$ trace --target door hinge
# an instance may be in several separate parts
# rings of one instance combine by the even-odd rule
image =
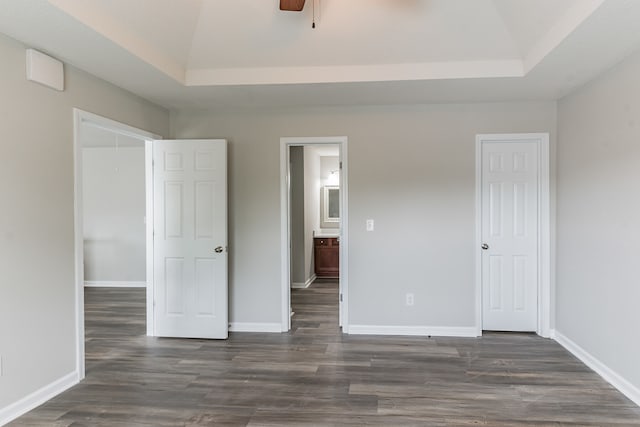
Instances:
[[[339,164],[339,169],[342,169],[342,161],[340,161]]]
[[[343,296],[342,292],[339,296],[339,301],[342,302],[343,302]]]

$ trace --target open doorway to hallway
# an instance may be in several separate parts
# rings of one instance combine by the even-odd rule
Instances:
[[[114,350],[108,346],[115,330],[121,337],[146,335],[146,266],[145,193],[145,140],[118,133],[116,129],[111,129],[90,123],[84,123],[80,135],[82,150],[82,189],[85,325],[85,362],[89,371]]]
[[[75,230],[77,349],[78,370],[80,378],[84,378],[86,360],[91,364],[96,354],[102,357],[107,349],[96,347],[102,336],[111,334],[112,326],[117,325],[123,334],[130,333],[139,336],[149,332],[148,311],[150,296],[147,291],[150,266],[150,243],[152,239],[151,229],[147,223],[150,191],[149,173],[151,168],[148,142],[157,136],[109,119],[76,109],[74,146],[75,158]],[[127,307],[116,307],[116,301],[128,300]],[[135,314],[140,307],[148,315],[141,317]],[[124,316],[113,314],[120,308]],[[114,311],[104,311],[104,307],[112,307]]]

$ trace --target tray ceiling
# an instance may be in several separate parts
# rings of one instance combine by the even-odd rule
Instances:
[[[606,69],[639,46],[640,1],[629,0],[308,0],[303,12],[280,12],[277,0],[1,0],[4,13],[0,15],[0,32],[169,108],[365,104],[530,99],[556,99]],[[310,28],[315,3],[317,28]]]

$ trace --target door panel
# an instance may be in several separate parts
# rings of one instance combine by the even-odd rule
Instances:
[[[538,163],[537,144],[533,142],[482,142],[482,241],[489,247],[482,251],[483,329],[509,331],[535,331],[537,327],[538,221]]]
[[[184,283],[183,279],[184,273],[184,258],[164,258],[165,276],[165,295],[164,299],[165,303],[165,308],[164,310],[166,315],[185,315],[184,304]]]
[[[227,282],[227,231],[226,140],[192,140],[170,141],[154,141],[154,314],[156,329],[155,334],[159,336],[201,338],[228,338]]]
[[[490,310],[503,310],[503,293],[502,289],[503,269],[503,256],[489,256],[489,274]]]

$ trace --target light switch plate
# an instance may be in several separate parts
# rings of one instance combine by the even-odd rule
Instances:
[[[413,293],[407,293],[406,296],[406,306],[413,306],[415,301]]]
[[[374,220],[372,219],[367,219],[366,222],[366,230],[369,231],[374,231]]]

